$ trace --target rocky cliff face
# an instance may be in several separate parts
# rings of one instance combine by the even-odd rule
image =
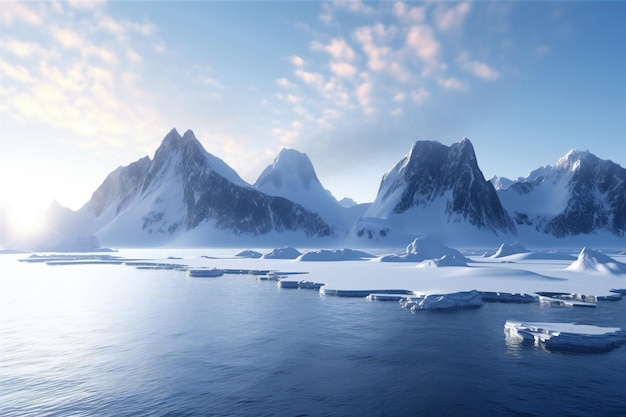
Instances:
[[[332,228],[322,220],[320,216],[285,198],[267,195],[253,188],[243,180],[223,161],[206,152],[191,130],[181,136],[173,129],[164,139],[152,161],[147,157],[112,172],[94,193],[91,199],[80,211],[82,217],[93,217],[94,233],[123,240],[124,234],[137,235],[144,235],[147,240],[152,236],[160,236],[160,240],[166,241],[168,235],[191,230],[206,222],[213,224],[215,228],[239,236],[259,236],[272,232],[298,231],[309,237],[324,237],[333,235]]]
[[[516,228],[501,204],[493,185],[485,179],[478,166],[473,147],[468,138],[449,147],[435,141],[424,141],[416,142],[407,156],[383,177],[377,197],[365,216],[368,217],[388,219],[407,213],[416,208],[441,207],[443,212],[428,214],[446,218],[444,222],[451,223],[465,221],[477,228],[497,233],[516,233]]]
[[[626,170],[613,162],[601,159],[588,152],[571,151],[551,167],[545,167],[535,171],[527,178],[521,178],[507,189],[499,191],[500,198],[518,225],[533,228],[537,231],[560,238],[606,231],[618,236],[623,236],[626,229]]]

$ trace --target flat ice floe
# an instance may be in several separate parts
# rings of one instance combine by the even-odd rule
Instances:
[[[480,293],[475,290],[470,291],[445,294],[432,294],[420,296],[402,298],[400,301],[402,307],[413,312],[421,310],[447,310],[463,308],[475,308],[483,306],[483,301]]]
[[[584,352],[607,351],[626,343],[626,335],[619,327],[603,327],[570,323],[527,322],[507,321],[503,329],[508,339],[516,339],[522,342],[527,342],[543,346],[548,349],[553,350]]]

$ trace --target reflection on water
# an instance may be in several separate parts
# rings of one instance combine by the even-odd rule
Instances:
[[[166,270],[140,270],[119,265],[47,266],[43,264],[19,264],[14,256],[0,255],[0,415],[216,415],[427,415],[620,415],[626,406],[621,380],[626,370],[626,348],[595,355],[555,354],[503,337],[505,320],[564,321],[626,328],[626,301],[600,304],[597,309],[543,308],[536,305],[488,304],[479,309],[438,314],[429,313],[407,314],[398,304],[319,296],[312,290],[281,290],[272,282],[257,282],[253,276],[225,276],[218,279],[189,279],[182,272]]]

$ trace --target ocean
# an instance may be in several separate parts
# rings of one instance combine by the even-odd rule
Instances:
[[[182,271],[142,270],[120,265],[51,266],[16,262],[26,255],[0,255],[0,416],[460,416],[618,416],[626,414],[626,345],[606,353],[581,354],[554,352],[508,340],[503,331],[505,320],[574,322],[626,328],[626,301],[601,302],[596,309],[545,307],[534,304],[487,304],[477,309],[446,312],[411,312],[401,309],[397,302],[370,302],[360,298],[321,297],[315,290],[279,289],[275,282],[260,282],[250,275],[225,275],[219,278],[188,278]]]

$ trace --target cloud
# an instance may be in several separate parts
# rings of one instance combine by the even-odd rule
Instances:
[[[34,11],[23,3],[16,1],[2,1],[0,9],[0,22],[8,26],[12,26],[14,23],[19,22],[25,23],[36,26],[40,26],[43,20],[41,15]]]
[[[34,55],[39,54],[43,52],[43,48],[35,42],[21,41],[13,39],[6,40],[0,40],[0,49],[3,49],[12,54],[21,58],[28,58]]]
[[[455,78],[438,78],[437,83],[442,89],[450,91],[464,91],[466,90],[466,86],[459,80]]]
[[[302,67],[304,64],[304,59],[299,56],[295,55],[291,55],[289,59],[290,63],[295,66],[298,67]]]
[[[324,84],[324,78],[322,74],[314,72],[309,72],[299,69],[295,71],[295,75],[302,80],[305,84],[320,87]]]
[[[434,15],[435,24],[440,31],[449,31],[459,29],[462,25],[465,18],[471,9],[471,2],[464,2],[451,7],[448,7],[441,5],[435,10]]]
[[[419,58],[426,61],[435,59],[439,52],[440,46],[439,42],[435,39],[433,31],[431,27],[426,25],[416,25],[411,27],[406,36],[406,44]]]
[[[342,113],[336,109],[328,108],[321,111],[321,117],[317,121],[319,126],[324,129],[331,129],[335,120],[339,119],[342,115]]]
[[[354,51],[347,43],[344,39],[332,39],[329,44],[325,45],[319,42],[312,42],[311,47],[313,50],[325,52],[331,55],[334,60],[349,61],[353,61],[356,55]]]
[[[392,11],[395,17],[402,22],[407,23],[423,23],[425,19],[426,9],[424,6],[416,7],[411,7],[407,6],[405,2],[399,1],[394,4]]]
[[[414,103],[418,105],[419,105],[423,104],[430,96],[430,92],[423,88],[418,88],[418,89],[411,92],[411,98]]]
[[[136,145],[160,131],[157,121],[164,119],[157,109],[152,96],[141,84],[145,78],[140,72],[143,59],[140,48],[146,45],[115,35],[131,29],[143,33],[153,33],[149,23],[120,22],[107,15],[101,3],[81,3],[78,10],[68,10],[75,5],[67,3],[44,2],[25,5],[17,2],[3,2],[0,8],[0,24],[30,23],[29,31],[15,31],[12,38],[0,39],[0,51],[5,52],[0,62],[0,76],[9,88],[2,90],[3,109],[0,118],[8,118],[28,124],[45,126],[53,137],[80,138],[75,145],[103,149],[120,146],[124,143],[123,137],[131,137]],[[40,24],[45,19],[46,25]]]
[[[330,64],[330,70],[336,75],[340,77],[347,78],[352,78],[357,72],[356,68],[348,63],[344,62],[334,62]]]
[[[12,79],[21,83],[33,83],[35,80],[27,68],[17,65],[12,65],[8,63],[0,58],[0,79],[7,77]]]
[[[493,69],[487,64],[479,61],[471,60],[470,56],[468,52],[463,52],[459,54],[458,61],[461,67],[466,71],[478,78],[485,80],[494,80],[498,79],[500,75],[497,71]]]
[[[406,82],[410,80],[411,74],[401,61],[401,54],[385,44],[396,36],[397,30],[394,25],[386,28],[383,24],[377,24],[373,26],[363,26],[356,29],[353,34],[354,39],[361,44],[362,49],[368,58],[368,68],[375,72],[385,72],[402,82]]]
[[[332,4],[334,9],[347,11],[351,13],[363,15],[369,15],[373,13],[374,9],[364,3],[360,0],[335,0]]]
[[[81,49],[84,45],[83,40],[79,34],[71,30],[63,28],[56,28],[52,30],[52,35],[61,46],[66,49]]]
[[[405,101],[407,96],[406,93],[401,92],[394,94],[394,101],[399,102],[403,102]]]
[[[373,105],[373,85],[370,80],[366,80],[358,86],[355,92],[359,103],[365,114],[371,114],[375,112]]]
[[[290,89],[294,89],[297,87],[296,85],[285,78],[280,78],[275,81],[277,85],[283,88]]]

